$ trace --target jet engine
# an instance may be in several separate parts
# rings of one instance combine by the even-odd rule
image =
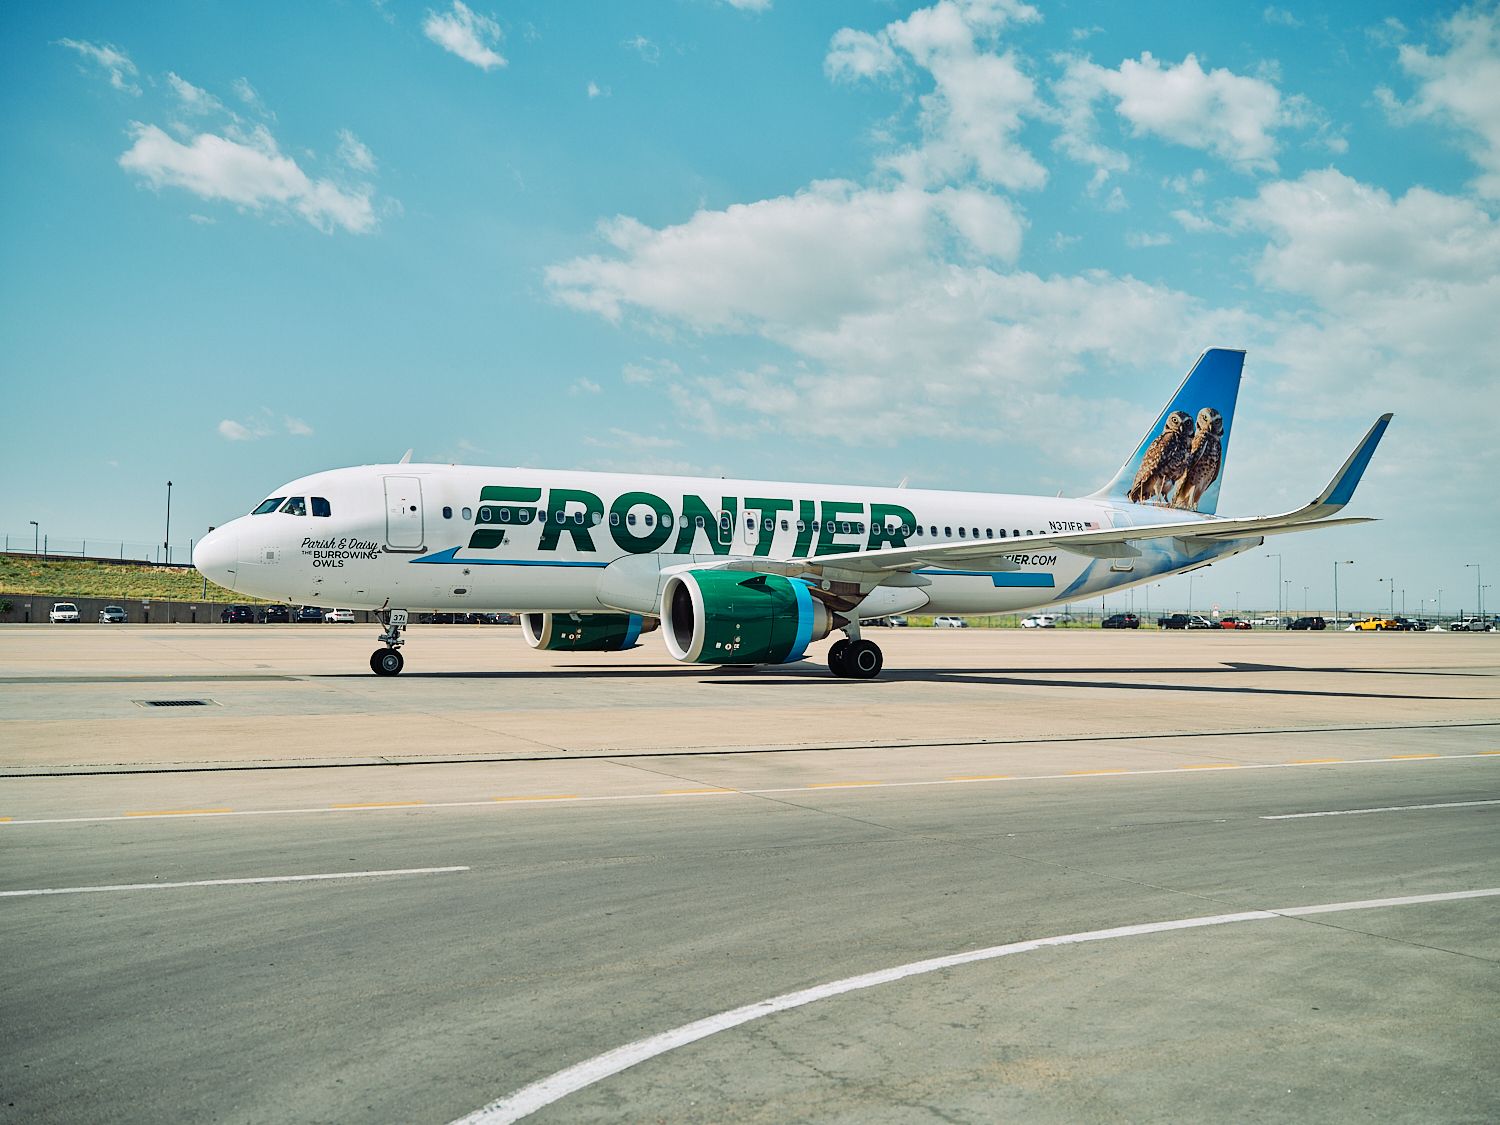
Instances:
[[[598,613],[545,613],[522,613],[521,620],[523,636],[531,648],[553,651],[620,651],[635,647],[641,634],[655,630],[659,624],[657,618],[634,614]]]
[[[838,623],[823,602],[813,598],[805,582],[776,575],[717,570],[696,570],[671,575],[663,589],[661,606],[666,646],[672,657],[683,662],[717,664],[753,664],[784,663],[801,659],[808,644],[826,636]]]

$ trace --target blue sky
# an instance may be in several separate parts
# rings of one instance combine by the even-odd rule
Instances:
[[[1500,584],[1496,425],[1500,417],[1500,18],[1494,5],[1198,6],[1138,4],[666,2],[631,4],[341,2],[307,4],[9,4],[0,9],[0,364],[9,412],[0,531],[28,541],[33,518],[57,541],[161,539],[165,481],[172,478],[174,543],[245,510],[279,482],[318,468],[399,458],[461,461],[1080,494],[1109,479],[1204,346],[1249,349],[1219,510],[1266,513],[1310,499],[1381,411],[1398,415],[1353,506],[1382,524],[1276,540],[1292,606],[1328,604],[1336,558],[1343,604],[1386,605],[1387,576],[1410,609],[1473,606],[1476,561]],[[1277,561],[1257,552],[1196,576],[1194,607],[1274,604]],[[1173,580],[1151,602],[1185,602],[1187,580]]]

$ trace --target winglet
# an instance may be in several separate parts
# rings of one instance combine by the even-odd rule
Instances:
[[[1318,516],[1331,514],[1340,510],[1349,502],[1392,418],[1393,413],[1385,413],[1373,425],[1324,490],[1309,506],[1317,510]]]
[[[408,449],[403,455],[398,463],[399,464],[405,464],[409,463],[414,451],[413,449]]]

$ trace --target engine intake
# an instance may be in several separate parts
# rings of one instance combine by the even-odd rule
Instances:
[[[633,614],[589,613],[522,613],[521,622],[523,635],[530,648],[554,651],[621,651],[635,647],[641,634],[652,631],[659,626],[657,618]]]
[[[801,659],[808,644],[827,635],[836,623],[826,605],[812,597],[805,582],[777,575],[759,574],[747,575],[741,571],[700,570],[671,575],[663,591],[661,607],[667,649],[675,660],[694,663],[727,664],[785,663]]]

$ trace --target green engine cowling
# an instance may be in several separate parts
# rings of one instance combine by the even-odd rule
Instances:
[[[640,635],[658,628],[658,619],[635,614],[591,613],[549,613],[522,613],[521,620],[523,636],[530,647],[552,651],[621,651],[635,647]]]
[[[662,593],[662,619],[667,650],[674,659],[690,663],[735,664],[785,663],[801,659],[808,644],[827,635],[835,623],[826,605],[812,597],[805,582],[777,575],[747,574],[743,571],[697,570],[671,575]]]

